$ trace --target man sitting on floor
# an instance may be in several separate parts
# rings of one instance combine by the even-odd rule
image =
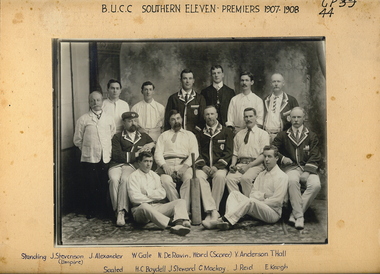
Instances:
[[[151,221],[163,230],[168,226],[171,217],[175,225],[170,229],[171,233],[183,236],[189,233],[191,225],[190,224],[185,200],[179,199],[167,203],[165,190],[161,184],[160,177],[155,172],[151,171],[153,160],[153,155],[149,152],[141,152],[138,157],[137,160],[139,168],[131,174],[127,180],[128,193],[130,200],[133,205],[132,212],[134,219],[137,223],[141,223],[145,224]]]
[[[226,205],[226,214],[222,217],[215,221],[211,221],[205,225],[203,222],[203,225],[208,229],[213,229],[218,228],[222,230],[228,229],[238,222],[240,218],[247,214],[255,218],[263,221],[267,223],[275,223],[281,218],[283,202],[287,192],[288,184],[288,177],[276,164],[279,157],[277,148],[273,146],[265,146],[263,151],[265,167],[266,169],[258,175],[256,179],[249,197],[247,197],[238,191],[234,191],[229,194]]]

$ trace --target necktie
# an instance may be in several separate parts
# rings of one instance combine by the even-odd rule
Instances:
[[[280,97],[276,96],[275,96],[273,100],[272,112],[275,113],[276,113],[276,105],[277,99]]]
[[[187,93],[185,97],[185,102],[187,103],[189,99],[189,94]]]
[[[211,128],[209,128],[209,132],[210,136],[213,136],[213,129]]]
[[[299,141],[299,131],[297,128],[296,133],[296,137],[295,135],[296,139],[297,144]]]
[[[247,128],[247,132],[244,139],[244,143],[247,144],[248,143],[249,135],[251,131],[251,129],[249,128]]]
[[[175,132],[171,139],[172,142],[175,143],[178,133],[179,132]]]

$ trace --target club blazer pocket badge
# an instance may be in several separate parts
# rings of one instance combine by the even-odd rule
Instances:
[[[190,106],[193,110],[194,108],[194,115],[198,115],[198,111],[199,105],[192,105]]]

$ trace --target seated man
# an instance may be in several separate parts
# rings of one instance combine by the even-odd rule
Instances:
[[[257,176],[252,190],[248,198],[238,191],[234,191],[229,194],[226,205],[226,214],[216,221],[211,221],[203,225],[208,229],[213,229],[218,228],[222,230],[228,229],[239,221],[240,218],[247,214],[255,218],[263,221],[267,223],[275,223],[281,218],[283,202],[287,192],[288,182],[288,176],[278,167],[276,163],[279,157],[277,148],[273,146],[265,146],[263,151],[265,167],[266,169]]]
[[[165,202],[166,193],[160,182],[160,177],[154,172],[151,169],[153,162],[153,155],[149,152],[141,152],[138,157],[137,160],[139,168],[129,176],[127,185],[128,187],[128,194],[133,205],[132,212],[134,218],[136,222],[145,224],[151,221],[159,227],[159,228],[164,229],[168,226],[171,218],[173,218],[173,222],[175,225],[169,230],[173,233],[182,236],[189,234],[191,225],[190,224],[186,208],[186,203],[184,200],[180,199],[167,203]]]
[[[233,145],[233,133],[217,121],[218,115],[216,108],[213,106],[207,106],[204,112],[204,118],[206,122],[206,127],[198,134],[199,148],[200,155],[195,164],[197,169],[196,176],[200,179],[202,199],[204,195],[204,187],[209,187],[207,180],[208,178],[212,178],[212,197],[215,202],[216,210],[219,210],[219,206],[224,192],[226,183],[225,180],[227,173],[227,169],[232,157]]]
[[[129,212],[129,206],[126,183],[128,177],[137,167],[136,159],[141,151],[151,151],[154,146],[154,143],[151,137],[145,133],[141,133],[137,131],[137,122],[138,114],[134,112],[126,112],[122,114],[122,118],[124,130],[122,132],[115,134],[112,140],[112,156],[108,173],[109,177],[109,189],[113,210],[115,211],[117,218],[116,224],[119,226],[125,225],[125,212]]]
[[[288,221],[295,224],[295,228],[300,230],[304,228],[304,213],[308,208],[320,190],[321,186],[319,177],[317,171],[321,157],[318,146],[318,138],[316,134],[310,131],[307,127],[303,125],[305,117],[305,111],[299,107],[294,107],[290,114],[292,127],[285,131],[279,132],[272,143],[279,149],[281,163],[284,165],[283,169],[289,177],[289,198],[292,208],[292,212]],[[306,189],[301,196],[300,184],[306,184]]]
[[[263,148],[270,143],[268,133],[256,126],[256,110],[253,108],[246,108],[244,111],[244,119],[246,126],[246,128],[238,132],[234,138],[234,149],[229,173],[226,178],[227,187],[230,193],[233,191],[239,191],[238,183],[240,182],[243,194],[248,197],[251,191],[253,185],[252,182],[264,168],[263,164],[264,158],[262,154]]]

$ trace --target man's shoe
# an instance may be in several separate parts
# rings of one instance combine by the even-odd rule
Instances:
[[[182,225],[175,225],[175,226],[170,228],[170,232],[177,235],[182,236],[184,236],[188,234],[189,232],[190,234],[190,228],[186,227]]]
[[[301,217],[297,219],[295,223],[295,228],[299,230],[305,229],[304,228],[304,219],[305,218]]]
[[[217,228],[221,230],[228,230],[232,228],[231,224],[227,222],[226,222],[222,221],[224,222],[220,222],[217,224]]]
[[[125,224],[124,211],[122,210],[121,209],[118,213],[116,224],[118,226],[124,226]]]
[[[288,221],[290,223],[293,225],[296,223],[296,220],[292,212],[291,214]]]

